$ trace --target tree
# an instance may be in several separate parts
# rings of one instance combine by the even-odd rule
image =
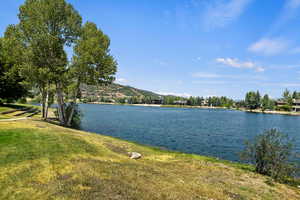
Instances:
[[[283,99],[288,100],[286,99],[290,98],[291,94],[290,96],[290,91],[287,89],[285,89],[282,96],[283,96]]]
[[[266,93],[262,99],[261,107],[263,111],[271,108],[271,102],[268,95]]]
[[[249,109],[251,110],[254,109],[258,108],[259,102],[258,103],[259,98],[257,97],[257,93],[252,91],[251,91],[247,93],[246,92],[245,102],[245,106]]]
[[[19,99],[26,96],[28,94],[28,90],[27,89],[26,84],[23,83],[24,79],[19,75],[18,68],[19,63],[20,65],[20,60],[19,60],[21,52],[19,52],[20,48],[12,38],[5,37],[7,38],[0,38],[0,98],[9,102]],[[12,52],[12,48],[13,46],[14,50]]]
[[[47,114],[49,98],[51,98],[49,94],[49,84],[46,84],[49,82],[48,77],[50,72],[43,64],[47,58],[42,56],[42,54],[37,54],[37,49],[35,49],[33,45],[30,46],[25,37],[24,32],[20,29],[20,25],[9,25],[6,30],[4,38],[8,41],[10,41],[7,46],[8,50],[12,56],[12,60],[17,61],[18,65],[17,69],[22,77],[26,83],[32,87],[37,88],[41,91],[42,95],[42,114],[43,118],[47,118]],[[38,45],[42,46],[42,44],[38,44]]]
[[[261,106],[261,96],[259,92],[260,91],[257,91],[255,97],[256,108],[262,107]]]
[[[288,89],[284,89],[286,90],[284,91],[282,97],[283,95],[283,98],[284,102],[288,104],[288,106],[292,106],[293,102],[293,98],[289,90]]]
[[[299,99],[300,98],[300,94],[296,91],[294,91],[292,95],[292,98],[295,99]]]
[[[75,81],[71,88],[73,95],[73,103],[76,104],[77,97],[80,92],[80,86],[82,83],[91,85],[100,84],[104,84],[111,83],[114,79],[114,75],[116,72],[116,68],[117,64],[114,58],[110,54],[110,48],[109,50],[110,42],[109,37],[102,32],[95,24],[91,22],[87,22],[82,28],[80,38],[76,42],[74,47],[74,51],[73,62],[70,69],[70,78]],[[71,108],[70,115],[67,120],[67,125],[70,126],[73,115],[75,109]]]
[[[28,77],[33,77],[32,74],[35,74],[36,80],[33,81],[38,85],[43,95],[42,96],[48,96],[48,89],[52,83],[56,88],[56,94],[58,106],[58,114],[61,124],[66,124],[66,107],[64,95],[64,86],[68,84],[70,80],[67,79],[67,56],[65,50],[64,51],[65,46],[71,46],[80,35],[81,25],[81,17],[74,8],[63,0],[27,0],[20,8],[19,18],[20,22],[18,26],[22,34],[23,42],[27,44],[28,59],[24,66],[24,74],[29,74]],[[43,97],[44,101],[48,99]]]
[[[261,174],[270,176],[276,180],[282,181],[289,177],[293,177],[297,170],[297,166],[293,163],[289,162],[293,155],[292,151],[293,147],[293,143],[291,141],[288,136],[280,132],[275,129],[271,129],[259,135],[255,138],[253,142],[247,141],[245,150],[241,154],[241,158],[249,161],[255,165],[255,171]]]

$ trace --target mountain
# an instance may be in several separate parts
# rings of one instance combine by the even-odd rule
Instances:
[[[142,97],[150,97],[155,99],[155,98],[159,99],[162,95],[149,91],[135,88],[130,86],[126,86],[114,83],[113,83],[106,86],[98,86],[82,85],[81,88],[81,94],[82,98],[108,98],[113,99],[131,97],[137,96]]]

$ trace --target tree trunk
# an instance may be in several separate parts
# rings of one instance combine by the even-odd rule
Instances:
[[[41,90],[42,98],[42,103],[41,101],[42,105],[42,118],[45,119],[45,95],[46,97],[45,92],[45,88],[41,88],[43,89],[39,89]]]
[[[49,83],[46,89],[45,105],[45,114],[44,119],[47,120],[48,116],[49,101],[49,86],[50,88]]]
[[[60,82],[57,82],[56,85],[57,105],[58,103],[58,114],[59,120],[61,124],[62,125],[66,125],[66,118],[65,105],[63,96],[63,92],[62,87]]]
[[[71,125],[74,113],[77,99],[78,94],[80,87],[79,89],[80,85],[80,81],[78,79],[74,94],[74,98],[72,108],[71,106],[71,111],[68,117],[67,123],[67,127],[68,126],[70,127]]]

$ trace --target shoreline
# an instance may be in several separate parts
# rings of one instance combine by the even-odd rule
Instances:
[[[266,111],[258,110],[249,110],[241,108],[242,109],[232,108],[220,107],[202,106],[197,106],[179,105],[172,105],[154,104],[127,104],[115,103],[97,102],[90,102],[85,104],[91,104],[110,105],[122,105],[133,106],[148,107],[152,107],[171,108],[185,108],[210,109],[222,109],[238,111],[251,113],[266,114],[288,115],[291,116],[300,116],[300,112],[296,112],[280,111],[270,110]]]
[[[296,116],[300,116],[300,112],[295,112],[279,111],[270,111],[254,110],[239,110],[242,111],[252,113],[257,113],[266,114],[270,114],[285,115]]]

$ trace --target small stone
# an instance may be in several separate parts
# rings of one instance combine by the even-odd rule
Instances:
[[[142,157],[143,156],[139,153],[135,152],[130,152],[129,155],[130,158],[133,159],[138,159]]]

